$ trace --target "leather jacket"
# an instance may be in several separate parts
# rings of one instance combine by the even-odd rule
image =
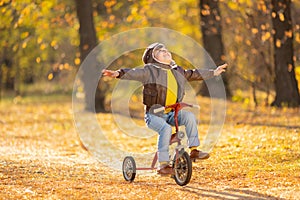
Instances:
[[[127,69],[125,68],[118,70],[119,74],[118,78],[129,80],[135,80],[141,82],[143,85],[143,103],[146,107],[146,111],[149,111],[152,106],[156,105],[163,106],[165,105],[167,90],[167,73],[166,69],[155,63],[149,63],[144,66],[144,68]],[[213,77],[213,70],[201,69],[194,69],[184,70],[181,66],[176,66],[171,68],[171,70],[174,75],[177,82],[178,86],[177,102],[181,102],[185,94],[184,87],[186,81],[191,81],[204,80]]]

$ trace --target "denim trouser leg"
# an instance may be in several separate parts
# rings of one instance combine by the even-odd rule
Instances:
[[[166,121],[167,115],[164,115],[163,117],[159,117],[148,113],[145,115],[145,120],[148,127],[153,130],[159,133],[158,142],[158,161],[161,162],[169,162],[169,143],[172,132],[172,128],[171,127]]]
[[[192,112],[184,111],[186,110],[181,110],[179,113],[178,118],[178,122],[180,126],[183,125],[185,126],[186,133],[188,138],[188,143],[189,147],[196,147],[200,145],[198,134],[197,122],[195,116]]]
[[[169,112],[171,113],[165,114],[160,117],[147,113],[146,112],[145,119],[146,123],[149,128],[159,133],[158,146],[158,151],[159,153],[158,158],[159,162],[169,161],[169,143],[172,132],[172,129],[170,125],[174,126],[175,125],[174,116],[174,112]],[[198,136],[198,132],[196,119],[193,113],[183,110],[181,110],[178,115],[178,120],[179,126],[184,125],[188,139],[188,143],[189,147],[199,146],[200,144]]]

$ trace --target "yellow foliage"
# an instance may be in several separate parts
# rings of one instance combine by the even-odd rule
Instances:
[[[50,44],[52,46],[50,47],[55,47],[57,45],[57,41],[56,40],[52,40]]]
[[[284,21],[285,19],[285,17],[283,13],[279,13],[279,17],[280,21]]]
[[[81,62],[80,58],[75,58],[74,62],[75,64],[76,65],[80,65]]]
[[[281,41],[282,40],[278,39],[276,41],[276,47],[279,48],[281,47]]]
[[[300,66],[296,66],[298,67],[295,67],[295,74],[298,84],[298,88],[300,92]]]
[[[299,43],[300,43],[300,33],[298,32],[296,33],[295,34],[295,41]]]
[[[60,64],[58,67],[59,70],[63,70],[64,68],[64,64]]]
[[[261,2],[257,4],[258,10],[260,10],[264,12],[267,12],[268,11],[265,3]]]
[[[113,21],[115,19],[115,15],[110,15],[109,18],[110,21]]]
[[[252,28],[251,30],[253,34],[257,34],[259,32],[257,28]]]
[[[110,8],[118,2],[115,0],[107,0],[104,2],[104,6],[107,8]]]
[[[269,32],[264,32],[266,33],[262,34],[261,39],[262,41],[266,41],[270,39],[271,37],[271,33]]]
[[[69,63],[65,63],[63,66],[63,69],[66,70],[71,70],[72,69],[72,65],[71,67]]]
[[[232,10],[238,10],[239,8],[238,3],[231,1],[230,2],[229,0],[228,5]]]
[[[46,43],[45,45],[44,43],[40,45],[40,50],[44,50],[46,47]]]
[[[43,39],[40,37],[37,38],[37,43],[40,44],[42,43]]]
[[[24,39],[29,36],[29,32],[23,32],[21,35],[21,39]]]
[[[239,35],[235,35],[235,41],[238,42],[242,42],[243,41],[243,37]]]
[[[291,28],[290,30],[286,31],[285,32],[285,36],[289,38],[292,38],[293,36],[293,32]]]
[[[42,27],[44,30],[48,30],[49,28],[49,23],[44,23],[43,22]]]
[[[7,10],[5,7],[1,9],[1,12],[4,14]]]
[[[13,51],[16,52],[18,50],[19,46],[20,45],[16,44],[13,46]]]
[[[22,45],[22,47],[23,49],[27,47],[27,42],[23,42]]]
[[[203,16],[207,16],[210,15],[210,10],[208,9],[203,9],[201,12],[201,13]]]
[[[229,52],[230,58],[234,60],[235,58],[236,60],[236,55],[235,51],[231,50]]]
[[[133,16],[131,15],[129,15],[126,20],[128,22],[132,22],[133,20]]]
[[[49,73],[47,78],[48,78],[49,81],[53,79],[54,78],[53,73]]]
[[[40,63],[41,59],[40,57],[37,57],[36,60],[37,63]]]
[[[42,8],[42,12],[45,13],[50,11],[50,10],[53,6],[53,1],[42,1],[40,7]]]

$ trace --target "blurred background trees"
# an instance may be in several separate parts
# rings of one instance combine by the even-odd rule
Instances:
[[[25,95],[33,93],[39,94],[66,93],[71,93],[75,75],[84,58],[85,46],[83,40],[84,34],[79,28],[88,24],[94,24],[95,36],[89,34],[85,39],[98,43],[117,33],[135,28],[147,27],[151,26],[168,28],[178,31],[191,37],[204,46],[217,65],[223,60],[229,63],[229,68],[226,74],[228,91],[232,94],[230,99],[234,101],[242,101],[246,103],[263,104],[270,105],[274,100],[274,105],[278,106],[287,105],[299,105],[297,98],[298,89],[295,80],[300,80],[300,2],[295,0],[266,0],[223,0],[215,1],[185,0],[177,2],[173,1],[139,0],[118,1],[114,0],[90,0],[91,11],[93,21],[80,21],[79,11],[84,10],[84,5],[76,6],[83,2],[87,5],[86,1],[63,0],[32,1],[0,0],[0,47],[0,79],[1,97],[8,95]],[[215,47],[216,43],[206,44],[207,40],[203,34],[205,17],[210,17],[212,23],[210,28],[221,29],[222,46]],[[140,66],[142,50],[129,53],[113,62],[114,66]],[[282,77],[283,73],[276,74],[279,68],[285,70],[292,82],[292,90],[284,86],[279,90],[287,78],[280,80],[278,76]],[[280,50],[287,52],[283,49],[285,42],[278,48],[278,38],[282,43],[285,37],[289,44],[289,55],[281,54]],[[283,90],[294,91],[291,98],[294,103],[289,104],[290,99],[279,98],[278,94],[283,94]],[[104,96],[110,84],[102,80],[104,85],[99,84],[99,94]],[[285,26],[284,22],[289,23],[289,28],[284,30],[284,36],[276,35],[281,26]],[[288,66],[281,66],[283,59],[288,59]],[[221,50],[216,57],[213,48]],[[200,91],[201,85],[195,85],[196,89]],[[212,4],[218,5],[218,9],[212,8]],[[279,5],[289,5],[277,9]],[[103,110],[105,106],[100,106],[98,110]],[[90,50],[91,46],[86,50]],[[126,59],[129,55],[130,59]]]
[[[274,102],[271,104],[278,106],[282,106],[282,102],[290,106],[296,106],[300,105],[300,98],[296,80],[295,75],[294,55],[293,40],[293,23],[291,17],[291,0],[272,0],[272,14],[271,12],[274,33],[273,36],[274,49],[275,69],[275,86],[276,96]]]
[[[0,8],[1,12],[0,19],[0,43],[1,47],[0,54],[1,80],[1,88],[7,90],[13,89],[16,95],[24,95],[26,85],[36,84],[46,80],[49,81],[58,80],[60,76],[62,82],[66,82],[65,76],[72,73],[74,62],[78,62],[79,55],[77,50],[79,45],[78,34],[78,24],[76,16],[74,12],[75,7],[73,1],[65,1],[61,2],[53,1],[28,1],[30,0],[18,1],[8,0],[6,1],[0,1]],[[44,93],[51,92],[47,90],[63,90],[67,89],[59,86],[53,89],[44,85],[46,88],[40,88],[38,92]],[[62,71],[67,73],[60,73]]]
[[[222,35],[222,18],[219,5],[219,0],[209,1],[211,0],[199,0],[200,20],[200,28],[202,35],[203,48],[207,51],[217,66],[225,63],[226,61],[225,52]],[[213,94],[209,94],[207,86],[204,82],[202,85],[202,87],[199,92],[202,96],[208,96],[213,95],[211,96],[218,97],[219,90],[223,90],[217,82],[221,81],[219,77],[205,81],[209,84],[214,84],[213,88],[214,88]],[[223,80],[227,97],[230,98],[231,94],[228,83],[226,73],[222,74],[222,81]],[[214,68],[214,65],[207,68]]]

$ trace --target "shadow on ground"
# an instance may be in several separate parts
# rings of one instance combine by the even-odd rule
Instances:
[[[236,189],[228,188],[224,190],[220,190],[220,191],[212,189],[197,188],[195,187],[187,186],[183,188],[180,189],[186,192],[187,191],[188,191],[195,194],[201,198],[208,198],[224,200],[271,200],[286,200],[283,198],[281,198],[263,194],[246,189]]]

